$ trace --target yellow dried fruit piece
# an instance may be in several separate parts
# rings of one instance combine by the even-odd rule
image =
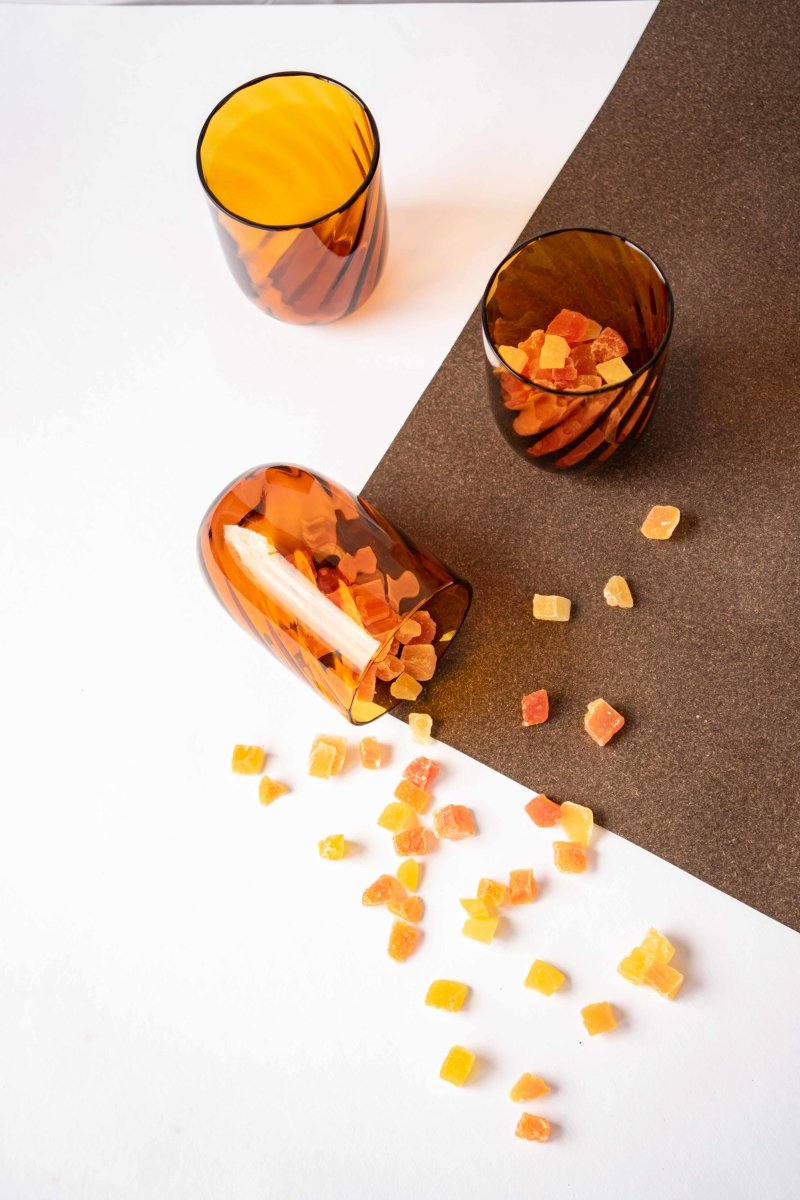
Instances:
[[[525,1072],[513,1086],[509,1094],[510,1100],[518,1102],[526,1102],[534,1100],[543,1095],[550,1093],[551,1089],[542,1078]]]
[[[309,762],[309,774],[321,777],[327,777],[340,774],[344,764],[347,748],[347,743],[345,738],[333,735],[321,734],[316,736],[312,744]],[[311,768],[315,763],[328,773],[320,775],[318,771]],[[324,754],[320,754],[320,748],[327,748],[333,750],[333,758],[326,750]],[[330,762],[330,770],[326,769]]]
[[[634,602],[630,588],[624,577],[617,575],[610,577],[603,589],[604,598],[609,606],[629,609],[633,607]]]
[[[511,369],[518,373],[522,373],[527,365],[528,361],[527,353],[517,347],[503,346],[498,347],[498,354]]]
[[[466,1082],[475,1062],[475,1057],[474,1053],[463,1047],[455,1045],[449,1051],[440,1070],[440,1078],[457,1086],[461,1086]]]
[[[388,830],[394,834],[416,827],[419,823],[416,811],[408,804],[401,801],[393,801],[386,805],[377,821],[378,825]]]
[[[487,878],[482,878],[479,882],[477,890],[477,896],[485,900],[488,905],[494,908],[502,907],[508,900],[508,887],[503,884]]]
[[[362,766],[368,769],[378,769],[382,764],[382,749],[376,738],[371,736],[361,739],[359,746],[360,758]]]
[[[571,602],[568,598],[556,595],[545,595],[535,594],[533,600],[533,617],[538,620],[567,622],[570,618]]]
[[[606,384],[618,384],[631,377],[632,373],[622,357],[618,357],[602,362],[596,363],[596,371],[602,378]]]
[[[408,859],[399,865],[396,874],[397,879],[411,892],[415,892],[418,890],[422,869],[421,864],[412,859]]]
[[[487,903],[485,899],[481,898],[466,898],[458,901],[468,914],[471,917],[485,918],[493,915],[494,911],[493,907]]]
[[[584,1007],[581,1011],[581,1015],[588,1034],[592,1036],[614,1030],[617,1026],[617,1021],[611,1004],[607,1002],[598,1002]]]
[[[494,939],[499,923],[499,918],[495,916],[486,918],[469,918],[463,923],[462,934],[474,940],[488,944]]]
[[[559,335],[546,333],[540,354],[539,363],[539,370],[556,369],[562,369],[570,352],[570,346],[566,339]]]
[[[404,671],[390,684],[390,693],[393,698],[400,700],[408,700],[412,701],[417,699],[422,690],[421,684]]]
[[[566,976],[553,965],[537,959],[532,965],[525,980],[525,986],[535,990],[546,996],[552,995],[562,987],[566,980]]]
[[[653,960],[669,963],[674,956],[675,948],[659,931],[651,927],[639,947]]]
[[[643,983],[644,973],[653,960],[641,947],[636,947],[619,963],[617,970],[624,978],[638,986]]]
[[[430,794],[407,779],[403,779],[396,787],[394,793],[395,798],[408,804],[418,813],[424,812],[430,803],[432,798]]]
[[[650,963],[644,972],[643,983],[651,987],[667,999],[674,999],[684,980],[684,975],[663,961],[655,960]]]
[[[452,1012],[460,1011],[470,991],[469,986],[461,982],[446,980],[436,980],[430,986],[425,998],[426,1005]]]
[[[676,506],[656,506],[652,507],[641,527],[641,533],[650,540],[668,540],[671,536],[680,521],[680,511]]]
[[[323,839],[318,843],[319,855],[323,858],[333,860],[341,860],[345,856],[346,844],[343,834],[334,834]]]
[[[336,760],[336,748],[326,743],[319,743],[312,746],[309,757],[309,776],[320,778],[330,778],[334,773],[334,768]]]
[[[287,786],[268,777],[264,776],[259,782],[259,799],[261,804],[268,805],[285,793],[289,790]]]
[[[233,748],[231,760],[231,772],[245,774],[259,774],[263,769],[266,757],[265,751],[261,747],[237,744]]]
[[[413,741],[417,743],[426,744],[431,741],[432,719],[429,714],[419,713],[409,713],[408,722]]]
[[[569,841],[585,846],[589,846],[593,827],[593,813],[589,807],[568,801],[561,803],[559,819]]]

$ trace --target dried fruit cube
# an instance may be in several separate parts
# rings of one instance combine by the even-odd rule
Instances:
[[[322,734],[315,737],[311,750],[312,757],[316,749],[321,746],[327,746],[333,748],[334,754],[329,775],[338,775],[341,771],[344,764],[347,748],[347,743],[344,737]],[[309,764],[309,774],[315,774],[311,770],[311,756]],[[329,755],[324,761],[328,761]]]
[[[536,825],[542,828],[551,827],[558,823],[560,816],[560,805],[554,802],[542,794],[537,794],[525,805],[525,810]]]
[[[596,364],[590,346],[585,343],[572,347],[570,355],[579,375],[596,375]]]
[[[368,736],[361,739],[359,746],[360,757],[362,766],[372,770],[380,768],[382,764],[382,752],[381,747],[376,738]]]
[[[457,1086],[462,1086],[467,1080],[475,1061],[475,1055],[469,1050],[460,1046],[453,1046],[449,1051],[440,1070],[440,1078]]]
[[[628,347],[621,335],[611,327],[605,327],[591,344],[592,355],[596,365],[617,358],[623,358],[628,351]]]
[[[404,770],[403,777],[418,788],[427,791],[433,784],[440,771],[439,766],[429,758],[422,756],[414,759]]]
[[[592,342],[597,339],[602,331],[602,327],[598,321],[588,320],[588,326],[583,337],[579,340],[582,343]]]
[[[433,813],[434,830],[438,839],[461,840],[477,834],[473,813],[468,807],[461,805],[449,805]]]
[[[422,690],[421,684],[404,670],[391,684],[390,689],[391,696],[399,700],[416,700],[420,694]]]
[[[413,783],[408,779],[402,779],[395,789],[394,794],[397,799],[410,805],[416,812],[421,813],[425,811],[432,798],[430,794],[422,788]]]
[[[417,827],[395,834],[393,841],[397,854],[404,857],[412,855],[424,856],[432,850],[436,843],[434,836],[430,831],[421,827]]]
[[[652,961],[651,957],[640,947],[635,947],[619,964],[617,970],[624,978],[637,985],[642,985],[644,978],[644,973]]]
[[[405,621],[397,632],[397,639],[400,644],[405,645],[413,641],[422,631],[422,625],[415,620],[410,619]]]
[[[541,370],[557,368],[562,369],[570,352],[569,344],[564,337],[551,333],[545,333],[544,339],[539,359],[539,366]]]
[[[233,748],[231,760],[231,772],[245,774],[259,774],[263,769],[266,757],[265,751],[261,747],[237,744]]]
[[[537,725],[547,721],[549,713],[549,703],[548,694],[545,689],[540,689],[521,698],[522,718],[522,724],[526,727]]]
[[[506,885],[487,878],[482,878],[479,882],[477,890],[477,896],[484,899],[486,903],[495,908],[501,907],[508,902],[508,889]]]
[[[669,505],[657,505],[652,507],[641,527],[641,533],[647,538],[653,540],[665,540],[669,539],[680,521],[680,511],[677,507]]]
[[[263,776],[259,782],[259,800],[261,804],[268,805],[288,791],[288,787],[281,783],[273,780],[267,776]]]
[[[412,859],[408,859],[399,865],[396,875],[398,880],[411,892],[416,892],[419,886],[422,869],[421,864]]]
[[[619,384],[630,378],[632,373],[627,365],[621,357],[617,357],[606,361],[599,362],[597,366],[597,372],[602,378],[605,384]]]
[[[602,698],[598,698],[588,704],[584,720],[584,726],[586,731],[598,746],[605,746],[611,739],[625,725],[625,718]]]
[[[323,858],[333,860],[341,860],[345,855],[345,840],[343,834],[335,834],[326,837],[318,843],[319,855]]]
[[[329,778],[333,775],[337,756],[335,747],[323,742],[313,744],[309,757],[309,776],[320,778]]]
[[[369,906],[376,906],[404,900],[406,896],[405,890],[399,880],[389,874],[382,874],[365,890],[362,896],[362,904]]]
[[[498,349],[498,354],[511,369],[518,373],[523,372],[528,363],[527,354],[522,350],[516,347],[506,346],[500,346]]]
[[[532,965],[525,979],[525,986],[538,991],[544,995],[549,996],[561,989],[567,977],[553,965],[538,959]]]
[[[499,923],[499,917],[495,916],[486,918],[476,917],[469,917],[462,926],[462,934],[474,940],[485,943],[490,943],[495,936]]]
[[[610,1031],[616,1028],[617,1022],[612,1004],[606,1002],[598,1002],[585,1007],[580,1011],[587,1032],[591,1036]]]
[[[413,640],[413,644],[431,644],[435,639],[437,629],[436,624],[429,612],[423,610],[415,613],[414,620],[420,625],[421,629],[420,633]]]
[[[586,870],[588,863],[587,849],[577,843],[556,841],[553,845],[555,868],[564,873],[582,873]]]
[[[469,993],[469,986],[463,983],[447,980],[436,980],[430,986],[425,998],[425,1005],[438,1008],[451,1012],[460,1011]]]
[[[399,920],[394,920],[392,927],[388,947],[388,954],[396,961],[401,962],[406,960],[416,949],[422,936],[421,931],[415,926]]]
[[[535,594],[533,600],[533,617],[538,620],[559,621],[566,621],[570,620],[571,601],[567,598],[556,595],[545,595]]]
[[[610,577],[603,590],[604,598],[609,606],[629,609],[633,607],[633,598],[628,584],[624,577],[617,575]]]
[[[668,939],[652,926],[640,944],[642,950],[652,959],[667,963],[674,957],[675,949]]]
[[[378,679],[384,682],[389,682],[394,680],[402,673],[403,669],[400,659],[391,652],[376,664],[376,675]]]
[[[405,646],[401,654],[401,660],[404,669],[413,679],[423,682],[430,680],[435,673],[437,662],[436,652],[433,646],[429,644],[415,644]]]
[[[643,974],[643,983],[651,987],[667,999],[674,999],[682,984],[684,977],[680,972],[663,961],[655,960],[650,963]]]
[[[415,743],[426,744],[431,741],[432,718],[428,714],[420,713],[410,713],[408,720],[409,727],[411,731],[412,739]]]
[[[566,309],[562,309],[547,327],[547,333],[560,335],[570,343],[582,342],[586,336],[590,326],[589,319],[577,311]]]
[[[593,827],[593,813],[589,807],[571,802],[566,800],[560,807],[560,820],[569,841],[585,846],[589,845]]]
[[[531,869],[519,869],[510,871],[509,882],[508,899],[511,904],[516,905],[533,902],[538,894],[538,888]]]
[[[524,1112],[520,1117],[515,1130],[515,1135],[522,1139],[539,1142],[547,1142],[551,1135],[551,1125],[548,1119]]]
[[[399,901],[389,901],[387,905],[389,911],[396,916],[402,917],[406,921],[416,924],[422,919],[424,908],[424,902],[420,897],[415,895]]]
[[[509,1094],[510,1100],[520,1102],[528,1102],[534,1100],[543,1095],[550,1093],[551,1089],[542,1078],[525,1072],[513,1086]]]
[[[459,902],[470,917],[485,918],[494,915],[494,908],[483,898],[462,898]]]
[[[381,827],[395,833],[414,828],[419,824],[417,813],[410,805],[401,801],[393,801],[386,805],[377,822]]]

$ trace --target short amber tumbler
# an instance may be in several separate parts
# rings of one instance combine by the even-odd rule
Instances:
[[[439,660],[464,620],[471,598],[471,587],[409,541],[366,501],[322,476],[297,466],[273,464],[259,467],[240,476],[213,502],[198,531],[201,562],[210,584],[231,616],[296,674],[309,683],[356,725],[371,721],[396,705],[389,682],[379,677],[378,665],[390,652],[401,626],[416,613],[426,611],[437,625],[433,645]]]
[[[566,229],[542,234],[515,248],[492,275],[483,297],[482,321],[491,403],[495,421],[506,440],[527,462],[556,471],[588,471],[609,459],[624,445],[630,446],[642,435],[654,411],[664,369],[673,320],[673,297],[663,272],[646,252],[626,238],[602,230]],[[571,392],[536,384],[507,365],[498,353],[498,346],[515,347],[537,329],[543,330],[563,308],[577,311],[622,335],[629,348],[625,361],[632,373],[621,386],[608,385],[589,391]]]
[[[368,299],[382,275],[387,249],[387,215],[381,175],[379,133],[367,106],[343,84],[312,73],[288,72],[267,75],[236,88],[215,107],[203,126],[197,145],[197,167],[228,263],[243,291],[260,309],[283,321],[299,324],[329,323],[351,313]]]

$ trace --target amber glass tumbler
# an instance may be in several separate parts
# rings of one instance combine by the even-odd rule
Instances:
[[[309,73],[289,72],[264,76],[240,86],[221,101],[207,118],[197,144],[197,167],[229,266],[244,292],[260,309],[283,321],[300,324],[330,323],[357,309],[373,293],[384,268],[387,246],[387,219],[380,164],[378,131],[369,109],[351,90],[331,79]]]
[[[630,446],[641,436],[654,411],[664,369],[673,320],[673,300],[667,280],[653,259],[637,245],[616,234],[592,229],[565,229],[542,234],[515,248],[492,275],[483,297],[482,321],[491,403],[496,423],[509,444],[529,463],[559,471],[587,471],[606,461],[623,446]],[[625,360],[632,373],[621,385],[605,385],[594,390],[572,393],[537,384],[507,365],[498,353],[498,347],[516,347],[536,329],[544,330],[562,309],[570,309],[619,332],[629,347]]]
[[[397,704],[380,664],[402,652],[397,639],[404,622],[425,611],[436,626],[424,620],[438,661],[462,624],[471,600],[471,586],[453,576],[442,564],[418,549],[364,500],[322,476],[293,465],[265,465],[241,475],[217,498],[204,518],[199,531],[199,552],[207,579],[230,615],[297,675],[309,683],[356,725],[371,721]]]

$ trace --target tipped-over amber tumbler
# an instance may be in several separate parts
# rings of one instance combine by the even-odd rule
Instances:
[[[293,465],[264,465],[244,474],[225,489],[207,512],[199,531],[199,553],[208,581],[231,616],[296,674],[309,683],[356,725],[368,722],[388,711],[403,697],[394,696],[404,663],[421,679],[429,678],[463,621],[471,600],[471,587],[411,543],[366,501],[322,476]]]
[[[379,157],[379,137],[375,121],[365,104],[343,84],[312,73],[288,72],[264,76],[238,87],[217,105],[203,125],[197,148],[197,167],[228,263],[243,291],[260,309],[283,321],[300,324],[329,323],[354,311],[370,297],[382,274],[387,250],[387,220]]]
[[[654,411],[664,369],[673,319],[673,300],[667,280],[653,259],[637,245],[613,233],[588,229],[565,229],[543,234],[515,248],[492,275],[483,297],[482,323],[492,410],[498,427],[513,449],[531,464],[558,471],[588,471],[609,459],[624,445],[630,446],[641,436]],[[623,360],[630,374],[601,386],[584,385],[570,393],[568,381],[559,386],[531,379],[531,359],[516,352],[536,330],[543,331],[563,309],[579,313],[603,328],[616,330],[628,348]],[[502,346],[510,363],[497,351]]]

